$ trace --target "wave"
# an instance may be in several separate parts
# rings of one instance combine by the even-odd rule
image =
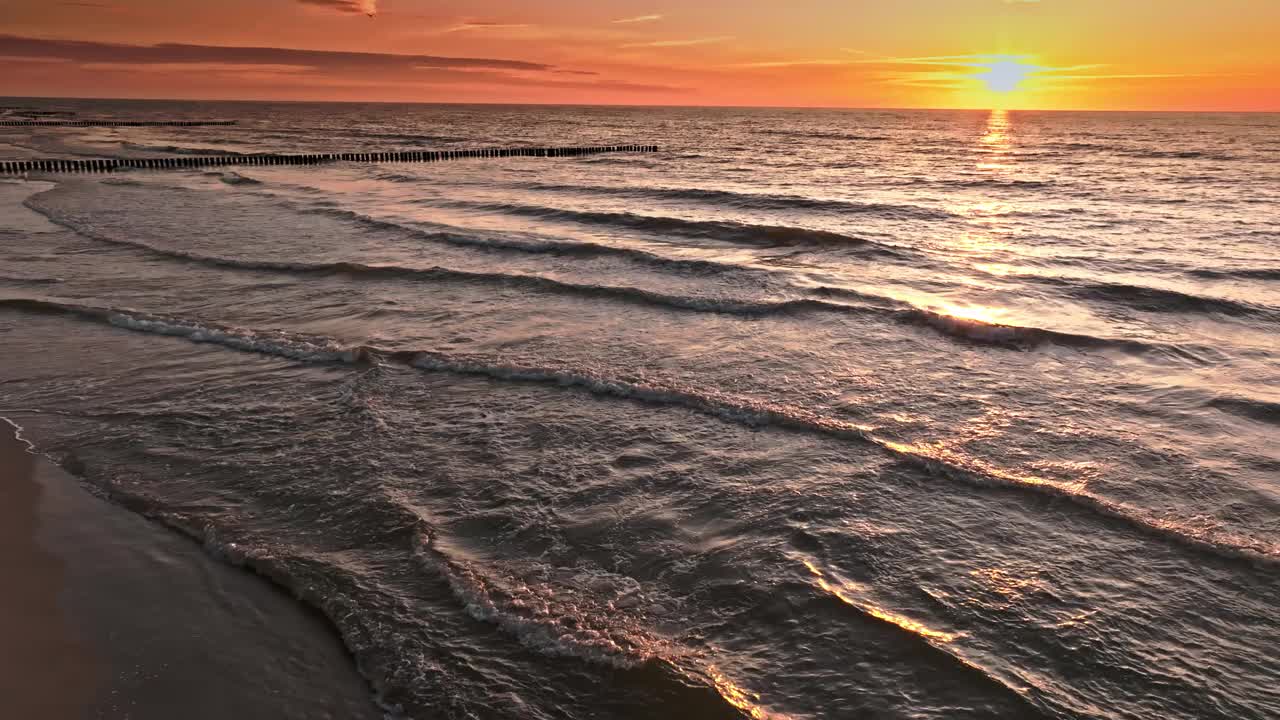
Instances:
[[[1280,546],[1255,538],[1186,526],[1091,492],[1077,484],[996,467],[980,459],[960,456],[926,445],[918,447],[875,435],[872,430],[804,408],[735,397],[717,390],[616,379],[577,368],[514,365],[484,356],[458,356],[431,350],[389,350],[367,345],[344,345],[331,338],[273,330],[259,331],[185,318],[36,298],[0,298],[0,306],[30,312],[60,314],[134,331],[174,337],[305,362],[366,365],[387,363],[428,371],[482,377],[499,381],[534,383],[581,389],[594,395],[676,407],[747,427],[770,427],[815,434],[869,446],[923,473],[975,487],[1014,489],[1063,500],[1080,509],[1124,523],[1132,529],[1220,557],[1280,565]]]
[[[1221,395],[1209,401],[1208,405],[1228,413],[1252,420],[1280,426],[1280,403],[1228,395]]]
[[[752,193],[694,188],[632,187],[574,185],[543,183],[524,183],[513,186],[519,189],[575,194],[647,198],[663,200],[690,200],[743,209],[779,211],[794,210],[823,211],[844,214],[869,214],[901,219],[944,220],[954,218],[955,214],[943,210],[908,204],[870,203],[818,198],[796,195]]]
[[[277,356],[289,359],[312,362],[354,361],[355,356],[340,348],[333,340],[278,331],[260,332],[164,316],[47,299],[23,298],[0,298],[0,306],[33,313],[67,315],[140,332],[184,338],[199,343],[212,343],[233,349]]]
[[[1053,186],[1055,182],[1046,180],[1023,180],[988,178],[975,179],[958,181],[922,181],[925,183],[934,184],[946,187],[975,188],[1010,188],[1039,189]]]
[[[849,584],[833,572],[825,571],[812,559],[801,556],[801,563],[809,572],[817,589],[821,591],[818,599],[836,602],[837,607],[856,613],[858,617],[893,630],[906,641],[914,643],[942,660],[957,672],[958,678],[970,685],[983,686],[1017,703],[1028,714],[1023,717],[1043,718],[1047,717],[1026,693],[1025,689],[1012,686],[987,669],[965,657],[964,653],[954,646],[953,642],[965,634],[935,630],[861,597],[852,591]]]
[[[0,274],[0,282],[8,282],[38,284],[59,284],[65,282],[63,278],[36,276],[13,275],[5,274]]]
[[[417,202],[422,205],[501,213],[595,225],[617,226],[644,232],[717,240],[731,243],[770,247],[804,245],[856,247],[871,254],[918,259],[919,254],[907,248],[833,231],[797,227],[722,221],[699,221],[667,216],[653,216],[631,213],[581,211],[536,205],[468,200],[423,200]],[[958,216],[946,211],[910,205],[866,204],[783,195],[757,195],[714,190],[646,188],[642,189],[537,183],[512,184],[514,188],[608,195],[671,197],[705,200],[757,209],[822,209],[851,213],[913,216],[918,219],[950,219]],[[367,220],[389,227],[397,224],[351,211],[334,208],[308,208],[303,212],[323,212],[348,219]],[[393,182],[420,183],[421,177],[383,172],[377,177]],[[291,189],[312,193],[323,192],[311,187],[290,184]],[[593,246],[610,253],[616,249],[609,246]],[[561,247],[588,244],[560,242]],[[262,193],[267,196],[291,202],[272,193]],[[397,225],[403,229],[418,230],[410,226]],[[509,246],[519,250],[517,242]]]
[[[666,294],[629,286],[616,286],[573,283],[535,275],[457,270],[443,267],[415,268],[392,265],[371,265],[354,262],[310,263],[230,258],[160,247],[137,241],[119,239],[65,224],[69,228],[94,239],[177,259],[218,267],[226,267],[251,271],[281,272],[306,275],[348,275],[371,277],[494,283],[559,294],[592,298],[607,298],[672,309],[751,316],[772,315],[816,309],[856,312],[856,307],[814,299],[762,300],[756,301]]]
[[[655,660],[670,658],[679,652],[672,644],[644,630],[638,619],[607,601],[593,603],[593,596],[585,593],[571,594],[574,588],[565,588],[558,592],[542,583],[520,579],[505,583],[465,561],[452,558],[435,547],[429,534],[421,533],[413,553],[420,566],[444,579],[455,597],[475,619],[494,624],[515,637],[526,647],[548,656],[571,657],[617,669],[633,669]],[[566,594],[574,600],[570,604],[561,600]]]
[[[481,235],[450,229],[433,230],[376,218],[353,211],[329,207],[298,208],[299,212],[324,215],[368,227],[409,234],[420,240],[464,247],[578,258],[618,257],[642,264],[689,274],[706,275],[748,271],[744,267],[714,261],[666,257],[638,249],[576,241],[567,241],[539,238],[520,240],[507,236]],[[159,247],[138,241],[118,239],[83,227],[60,216],[56,211],[41,204],[38,195],[28,199],[26,206],[55,223],[92,239],[202,263],[250,269],[307,272],[341,271],[358,272],[358,264],[335,263],[327,266],[298,263],[240,260],[224,258]],[[109,179],[101,182],[133,187],[147,187],[147,183],[121,179]],[[244,180],[222,180],[235,185],[260,185],[258,180],[232,173]],[[384,274],[391,273],[390,267],[362,266]],[[168,189],[187,192],[188,188],[176,186],[164,186]],[[401,268],[407,275],[419,271],[411,268]]]
[[[530,650],[545,656],[570,658],[605,668],[607,672],[640,674],[634,684],[649,689],[650,697],[663,704],[697,708],[699,717],[716,718],[771,717],[755,703],[725,690],[738,688],[714,668],[701,665],[701,654],[648,629],[653,597],[638,581],[603,571],[583,571],[561,586],[513,576],[511,583],[464,560],[452,557],[435,547],[433,528],[412,508],[385,494],[362,495],[360,516],[379,526],[381,541],[404,545],[410,558],[424,570],[440,577],[470,617],[495,625]],[[422,694],[403,692],[420,674],[389,672],[382,662],[364,662],[396,646],[401,623],[431,622],[411,607],[394,608],[392,617],[368,616],[364,599],[351,591],[361,583],[352,583],[352,569],[303,548],[275,545],[268,547],[231,540],[218,522],[178,510],[134,485],[99,476],[72,451],[60,457],[63,467],[124,508],[158,522],[200,543],[212,557],[256,574],[291,592],[297,600],[321,613],[331,623],[373,687],[375,699],[389,717],[405,717],[403,703],[421,704]],[[14,437],[35,454],[39,448],[24,437],[22,426],[0,415]]]
[[[149,184],[138,180],[118,177],[109,177],[100,181],[101,185],[121,187],[147,187]],[[174,186],[168,189],[179,190],[184,190],[184,188]]]
[[[875,142],[893,140],[893,136],[885,135],[875,135],[835,132],[812,132],[789,130],[768,129],[757,131],[762,135],[786,137],[794,137],[804,139],[833,140]]]
[[[822,312],[856,316],[879,316],[909,325],[926,327],[965,341],[1010,349],[1026,350],[1052,344],[1081,349],[1109,349],[1138,354],[1150,353],[1181,361],[1207,365],[1206,352],[1198,348],[1154,342],[1071,333],[1043,328],[1000,324],[959,317],[910,305],[891,299],[839,288],[819,287],[811,291],[820,297],[798,297],[755,300],[668,294],[636,287],[574,283],[536,275],[458,270],[444,267],[416,268],[392,265],[371,265],[349,261],[314,263],[229,258],[160,247],[137,241],[119,239],[78,227],[50,213],[49,219],[93,239],[185,261],[250,271],[277,272],[306,275],[345,275],[376,278],[492,283],[569,296],[613,300],[668,309],[756,317]],[[833,296],[854,299],[872,304],[853,304],[822,299]]]
[[[309,204],[302,204],[268,191],[257,191],[258,195],[273,199],[300,213],[323,215],[365,227],[403,233],[425,241],[478,249],[581,258],[617,257],[641,264],[688,274],[707,275],[748,271],[742,266],[708,260],[667,257],[640,249],[574,240],[559,240],[531,234],[479,234],[472,230],[436,223],[423,226],[374,217],[357,211],[322,205],[314,201]],[[208,173],[228,184],[238,186],[261,186],[264,181],[239,173],[220,173]],[[86,235],[90,233],[58,217],[56,211],[42,206],[37,199],[26,206],[44,215],[54,222]],[[142,187],[150,184],[131,180],[107,179],[103,183]],[[321,194],[319,189],[290,184],[292,190]],[[187,187],[164,185],[166,190],[189,191]],[[159,249],[140,243],[127,243],[150,250]],[[95,237],[111,243],[111,238]]]
[[[1040,276],[1025,276],[1037,283],[1063,288],[1068,294],[1081,299],[1118,303],[1144,312],[1218,314],[1236,317],[1258,317],[1280,321],[1280,310],[1226,298],[1209,297],[1171,289],[1129,284],[1098,281],[1082,281]]]
[[[0,421],[10,426],[12,438],[26,446],[27,452],[36,453],[37,449],[34,443],[24,437],[25,428],[15,421],[0,414]]]
[[[844,200],[826,199],[797,195],[753,193],[696,188],[632,187],[574,185],[532,182],[515,185],[518,189],[588,195],[629,197],[665,200],[689,200],[742,209],[776,211],[798,210],[819,211],[843,214],[872,215],[893,219],[910,219],[943,221],[953,219],[958,215],[945,210],[910,204],[878,203],[864,203]],[[510,203],[497,208],[517,214],[537,214],[563,212],[572,212],[551,208]],[[488,207],[500,204],[466,201],[460,201],[467,205],[476,204]]]
[[[119,144],[125,149],[134,151],[197,156],[237,156],[245,154],[243,153],[222,148],[202,148],[174,145],[157,145],[143,144],[126,141]]]
[[[1078,334],[1033,327],[999,324],[964,318],[912,306],[894,300],[843,289],[823,287],[815,289],[815,295],[854,298],[879,304],[852,304],[811,297],[754,300],[676,295],[634,287],[573,283],[535,275],[468,271],[440,267],[414,268],[391,265],[370,265],[352,262],[309,263],[237,259],[163,248],[135,241],[113,238],[67,225],[72,229],[92,238],[182,260],[251,271],[280,272],[309,275],[343,275],[435,281],[486,282],[577,297],[602,298],[668,309],[756,317],[822,312],[859,316],[877,315],[910,325],[927,327],[965,341],[1006,348],[1026,350],[1052,344],[1083,349],[1113,349],[1137,354],[1152,353],[1178,360],[1206,364],[1206,359],[1192,348],[1153,342]]]
[[[432,142],[437,143],[471,143],[477,141],[474,136],[457,136],[433,134],[419,134],[388,132],[376,132],[360,130],[343,133],[346,137],[410,143]],[[331,140],[335,135],[330,131],[326,131],[324,136],[326,140]]]
[[[1223,161],[1230,161],[1240,159],[1235,156],[1225,153],[1201,149],[1193,150],[1166,150],[1147,148],[1124,147],[1120,145],[1094,142],[1069,142],[1051,142],[1041,143],[1036,146],[1039,150],[1064,151],[1107,152],[1126,157],[1149,159],[1207,159]]]
[[[1046,142],[1038,145],[1041,149],[1060,150],[1067,150],[1071,151],[1078,150],[1107,150],[1112,149],[1112,146],[1097,143],[1079,142]]]
[[[616,257],[661,268],[706,275],[742,271],[742,267],[713,261],[669,258],[642,250],[581,241],[566,241],[542,238],[519,240],[511,236],[479,235],[459,229],[445,229],[433,230],[377,218],[354,211],[336,208],[315,207],[299,210],[304,213],[321,214],[369,227],[407,233],[424,240],[465,247],[579,258]]]
[[[1056,345],[1080,349],[1110,349],[1139,354],[1151,353],[1204,365],[1207,361],[1203,349],[1148,341],[1073,333],[1040,327],[1005,324],[957,316],[847,289],[821,286],[813,289],[813,293],[822,296],[834,296],[872,304],[868,305],[839,304],[840,308],[858,312],[877,312],[889,315],[906,324],[928,327],[953,337],[977,343],[1020,349],[1030,349],[1046,345]]]
[[[225,173],[212,173],[218,176],[220,181],[226,184],[235,186],[244,185],[261,185],[262,181],[233,172]]]
[[[1203,362],[1201,358],[1190,350],[1179,346],[1119,338],[1106,337],[1060,331],[1039,327],[1002,324],[951,315],[943,312],[913,307],[896,311],[896,315],[908,323],[928,326],[951,336],[981,343],[1021,348],[1030,348],[1051,344],[1082,349],[1108,348],[1138,353],[1156,352],[1180,358]]]
[[[1225,280],[1243,279],[1248,280],[1280,280],[1280,268],[1243,268],[1239,269],[1196,269],[1185,271],[1189,275],[1206,279]]]
[[[1146,159],[1205,159],[1221,161],[1232,161],[1237,159],[1236,157],[1225,153],[1218,153],[1201,150],[1184,150],[1180,151],[1170,150],[1155,150],[1147,149],[1141,150],[1126,151],[1119,153],[1127,156]]]
[[[918,260],[919,255],[911,249],[832,231],[787,226],[761,225],[728,221],[698,221],[665,216],[650,216],[626,213],[579,211],[532,205],[459,200],[419,200],[419,204],[489,212],[497,212],[596,225],[610,225],[656,234],[670,234],[684,237],[712,239],[730,243],[769,247],[807,245],[851,247],[872,255],[896,258],[911,257]],[[502,241],[490,238],[476,241],[474,235],[440,234],[411,226],[374,218],[354,211],[331,207],[305,207],[302,212],[320,213],[386,228],[394,228],[426,235],[454,244],[485,245],[519,250],[531,248],[535,251],[553,250],[575,254],[620,254],[651,259],[660,257],[643,251],[588,243],[540,240],[536,242]],[[673,262],[688,266],[694,264],[705,270],[713,269],[718,263],[682,260]],[[297,207],[296,203],[272,193],[261,193]],[[317,193],[317,189],[291,185],[296,190]],[[867,213],[877,207],[901,209],[906,206],[867,206]],[[625,189],[599,188],[606,192],[633,192]],[[711,197],[722,191],[693,191]],[[542,187],[577,188],[581,186],[542,185]],[[405,178],[404,182],[420,182],[410,176],[396,176]],[[817,203],[829,202],[802,198],[796,198]],[[925,212],[934,212],[924,208],[918,209]]]
[[[785,226],[761,225],[728,221],[702,221],[663,216],[652,216],[623,212],[580,211],[509,203],[463,201],[431,201],[425,204],[471,210],[528,216],[545,219],[621,228],[659,235],[668,234],[735,244],[770,248],[800,246],[833,246],[859,248],[872,254],[900,258],[912,253],[907,249],[881,244],[871,240],[831,231]]]

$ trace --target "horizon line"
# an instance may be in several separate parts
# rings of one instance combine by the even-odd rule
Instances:
[[[1001,109],[1011,112],[1068,113],[1093,113],[1280,114],[1280,108],[1273,110],[1224,109],[1197,109],[1110,108],[1106,109],[1072,108],[1053,109],[1041,108],[933,107],[810,105],[693,104],[629,103],[564,103],[544,102],[442,101],[354,100],[231,98],[107,97],[66,95],[32,96],[0,94],[0,100],[55,100],[151,102],[323,104],[344,105],[490,106],[499,107],[589,107],[682,109],[820,110],[956,112],[985,112]]]

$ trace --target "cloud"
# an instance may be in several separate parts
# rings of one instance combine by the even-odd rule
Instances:
[[[55,68],[62,67],[85,78],[169,75],[188,83],[214,76],[233,82],[279,82],[281,87],[397,88],[405,93],[419,92],[427,84],[458,88],[465,86],[499,86],[509,88],[544,88],[636,93],[687,93],[689,88],[610,80],[593,71],[559,67],[549,64],[502,59],[366,53],[260,47],[215,46],[179,44],[137,45],[0,35],[0,48],[5,48],[3,61]]]
[[[62,7],[75,8],[82,12],[96,12],[116,14],[135,15],[137,12],[120,4],[107,2],[77,1],[67,1],[56,3]]]
[[[908,65],[962,67],[983,67],[995,61],[1004,60],[1026,60],[1029,56],[1021,55],[976,55],[931,56],[907,57],[879,56],[860,60],[852,61],[858,64],[881,65]]]
[[[68,64],[72,62],[68,60],[60,58],[38,57],[14,55],[0,55],[0,63],[18,63],[44,65],[51,64]]]
[[[1138,79],[1170,79],[1204,77],[1229,77],[1233,75],[1194,73],[1157,73],[1091,72],[1111,67],[1105,64],[1083,64],[1055,67],[1036,64],[1029,55],[961,55],[957,56],[889,57],[853,61],[865,65],[881,65],[890,68],[880,74],[881,79],[889,84],[934,88],[955,89],[972,87],[974,82],[982,82],[990,89],[1004,91],[1015,89],[1025,80],[1033,78],[1042,83],[1049,83]]]
[[[407,55],[261,47],[189,45],[183,44],[134,45],[105,43],[92,41],[56,40],[6,35],[0,35],[0,45],[9,54],[32,57],[59,58],[82,63],[145,64],[183,64],[216,63],[251,65],[294,65],[322,71],[335,70],[354,70],[358,71],[395,70],[418,66],[465,69],[470,68],[529,71],[550,71],[557,68],[548,64],[504,59]]]
[[[1056,74],[1048,77],[1057,80],[1098,80],[1121,79],[1161,79],[1184,78],[1229,77],[1242,77],[1246,74],[1230,73],[1123,73],[1119,74],[1095,74],[1061,75]]]
[[[613,20],[613,24],[628,24],[654,22],[662,20],[664,16],[660,14],[650,14]]]
[[[371,16],[376,15],[378,11],[377,0],[297,0],[301,3],[311,5],[331,8],[340,12],[365,14]]]
[[[442,71],[434,68],[420,68],[424,76],[434,82],[453,84],[460,83],[478,83],[502,86],[532,86],[548,88],[587,90],[603,90],[641,92],[688,92],[690,89],[671,86],[620,81],[596,80],[591,81],[559,79],[521,74],[503,73],[485,70],[477,70],[461,72]]]
[[[213,73],[238,75],[246,72],[280,74],[309,72],[310,68],[296,65],[219,63],[214,62],[204,63],[161,63],[143,64],[95,62],[81,64],[79,69],[90,72],[124,72],[135,73],[139,72],[163,74],[168,73]]]
[[[445,33],[490,30],[500,30],[528,28],[533,26],[526,23],[513,23],[493,21],[471,20],[467,20],[444,30]]]
[[[703,38],[672,40],[662,40],[647,42],[625,44],[620,46],[622,48],[653,48],[676,47],[684,47],[718,43],[734,39],[734,36],[717,36]]]
[[[837,66],[845,66],[859,64],[855,61],[843,59],[810,59],[806,60],[793,60],[765,61],[737,64],[730,67],[755,69],[798,67]]]

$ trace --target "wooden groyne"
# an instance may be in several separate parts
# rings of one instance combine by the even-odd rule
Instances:
[[[477,158],[500,158],[533,157],[542,158],[573,157],[606,153],[638,153],[659,152],[657,145],[618,145],[612,146],[533,148],[480,148],[433,151],[291,154],[214,155],[154,158],[72,159],[39,159],[0,161],[0,175],[19,175],[29,173],[95,173],[127,170],[193,169],[227,166],[313,165],[343,162],[386,163],[435,162]]]
[[[0,119],[0,126],[11,127],[143,127],[158,126],[181,127],[210,126],[228,126],[237,124],[235,120],[181,120],[159,121],[128,121],[106,120],[14,120]]]

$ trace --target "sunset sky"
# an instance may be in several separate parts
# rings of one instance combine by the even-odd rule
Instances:
[[[79,0],[0,0],[0,95],[52,96],[468,102],[975,108],[1238,110],[1280,111],[1279,0],[683,0]]]

